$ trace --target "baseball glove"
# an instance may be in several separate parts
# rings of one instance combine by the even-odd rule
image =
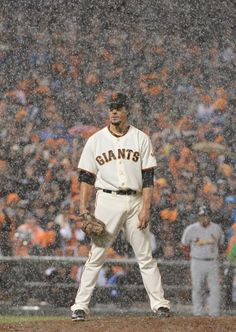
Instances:
[[[84,212],[86,213],[80,214],[78,218],[81,223],[81,228],[85,234],[92,237],[102,235],[105,231],[105,225],[102,221],[98,219],[93,215],[88,212]]]

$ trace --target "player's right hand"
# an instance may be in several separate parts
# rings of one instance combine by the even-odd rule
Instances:
[[[138,216],[139,218],[139,220],[138,229],[142,230],[146,228],[148,226],[150,214],[150,210],[148,208],[148,210],[143,208],[140,212]]]

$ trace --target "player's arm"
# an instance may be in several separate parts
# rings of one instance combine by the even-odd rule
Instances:
[[[87,212],[88,210],[88,205],[89,201],[94,185],[96,178],[97,177],[93,174],[84,170],[80,170],[79,174],[80,188],[80,212],[81,214]]]
[[[153,190],[154,180],[153,182],[154,174],[154,170],[152,167],[151,169],[143,170],[142,173],[143,187],[142,191],[143,197],[143,203],[142,208],[139,214],[139,223],[138,228],[141,229],[145,229],[147,226],[149,222],[150,216],[151,207],[153,194]]]
[[[183,253],[185,258],[188,259],[190,258],[190,246],[186,245],[185,245],[181,243],[180,245],[180,249],[181,249]]]
[[[190,244],[189,231],[189,227],[187,227],[184,231],[184,232],[181,239],[180,248],[182,251],[186,259],[190,259]]]

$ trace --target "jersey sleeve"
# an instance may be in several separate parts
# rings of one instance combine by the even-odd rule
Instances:
[[[94,151],[93,141],[90,137],[86,143],[83,150],[78,164],[78,168],[89,172],[96,175],[97,173],[97,168]]]
[[[142,170],[148,169],[150,168],[154,168],[158,165],[157,164],[156,158],[154,154],[154,151],[150,138],[147,136],[146,135],[142,146]]]

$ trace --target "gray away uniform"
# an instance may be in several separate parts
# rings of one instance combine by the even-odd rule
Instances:
[[[209,292],[208,303],[207,303],[210,316],[218,316],[220,312],[220,294],[219,271],[218,260],[219,246],[224,244],[224,235],[221,227],[217,224],[210,222],[208,226],[204,227],[198,222],[197,222],[185,228],[181,241],[183,245],[190,246],[191,267],[192,289],[193,315],[199,316],[204,314],[204,304],[205,282],[207,282]]]

